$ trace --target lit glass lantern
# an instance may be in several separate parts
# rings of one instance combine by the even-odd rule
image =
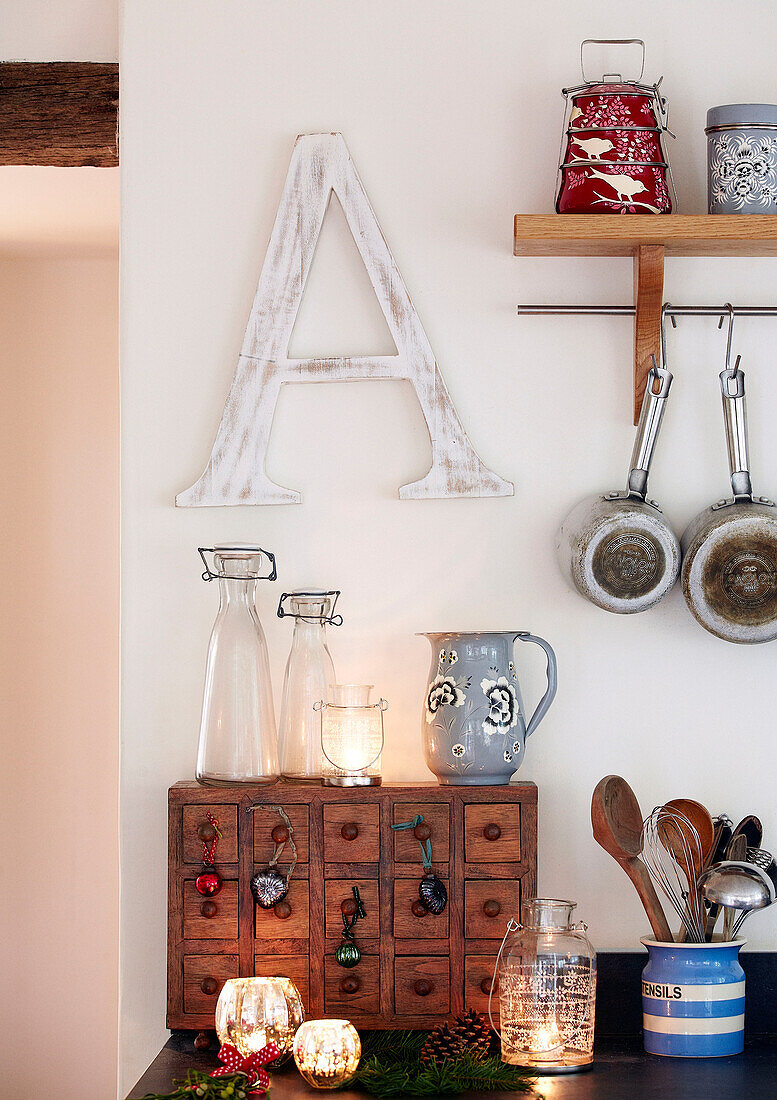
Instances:
[[[339,1087],[349,1082],[356,1073],[361,1055],[361,1045],[358,1033],[352,1024],[345,1020],[326,1019],[309,1021],[302,1024],[295,1037],[293,1047],[294,1061],[301,1075],[312,1087],[322,1089]]]
[[[268,1043],[274,1042],[282,1052],[272,1065],[280,1065],[291,1054],[294,1037],[304,1018],[303,1006],[297,987],[286,977],[248,977],[231,979],[224,984],[216,1006],[216,1029],[220,1042],[232,1044],[245,1057],[262,1050]]]
[[[356,685],[342,684],[331,687],[332,703],[320,701],[314,706],[320,712],[321,726],[321,741],[324,759],[322,781],[324,785],[347,786],[380,785],[380,758],[384,742],[383,714],[389,704],[383,699],[371,704],[369,698],[373,685]]]
[[[502,1061],[535,1070],[539,1074],[566,1073],[582,1069],[592,1064],[596,981],[596,954],[587,937],[585,924],[570,924],[575,902],[551,899],[535,899],[525,904],[523,926],[511,920],[497,960]]]

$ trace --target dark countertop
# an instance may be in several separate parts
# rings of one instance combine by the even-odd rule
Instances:
[[[546,1100],[672,1100],[740,1100],[745,1097],[763,1100],[777,1096],[777,1037],[749,1039],[744,1054],[733,1057],[702,1059],[675,1059],[645,1055],[640,1039],[599,1039],[595,1049],[595,1063],[591,1070],[571,1075],[538,1078],[536,1092]],[[136,1100],[151,1092],[170,1091],[173,1079],[183,1077],[191,1067],[209,1071],[219,1063],[215,1051],[194,1052],[191,1035],[174,1034],[129,1095],[128,1100]],[[311,1088],[302,1080],[292,1063],[272,1075],[273,1085],[269,1094],[270,1100],[305,1100],[326,1094]],[[366,1100],[364,1091],[347,1089],[331,1093],[346,1100]],[[489,1092],[465,1095],[500,1100],[522,1094]]]

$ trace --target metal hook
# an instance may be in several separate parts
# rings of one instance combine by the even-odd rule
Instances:
[[[668,363],[666,349],[666,334],[665,327],[667,312],[673,308],[670,302],[665,302],[662,307],[661,314],[661,324],[660,328],[661,340],[661,350],[662,366],[668,370]],[[670,318],[673,328],[676,328],[676,319],[674,314],[670,314]]]
[[[733,306],[729,301],[723,305],[728,313],[728,320],[729,324],[727,338],[725,361],[725,369],[730,370],[730,359],[735,311]],[[722,327],[725,315],[721,315],[718,325],[719,330]]]

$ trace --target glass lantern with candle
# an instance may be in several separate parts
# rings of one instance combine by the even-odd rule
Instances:
[[[498,979],[502,1061],[531,1069],[540,1074],[568,1073],[586,1068],[592,1064],[596,981],[596,954],[586,935],[586,924],[571,924],[575,902],[552,899],[534,899],[523,905],[523,925],[510,921],[497,961],[495,975]]]
[[[280,1065],[291,1055],[295,1034],[304,1020],[304,1012],[299,992],[291,980],[284,977],[247,977],[230,979],[224,984],[218,999],[215,1016],[216,1029],[220,1043],[233,1045],[245,1057],[258,1052],[272,1041],[279,1047],[281,1054],[271,1065]]]
[[[388,705],[385,698],[371,704],[369,700],[372,685],[337,684],[331,688],[331,702],[317,701],[315,708],[320,714],[321,745],[324,759],[322,781],[325,786],[351,786],[381,785],[380,760],[384,742],[383,714]]]
[[[358,1033],[350,1021],[334,1019],[324,1019],[303,1022],[295,1037],[293,1047],[294,1061],[301,1075],[314,1088],[336,1088],[348,1083],[356,1073],[361,1055],[361,1045]]]

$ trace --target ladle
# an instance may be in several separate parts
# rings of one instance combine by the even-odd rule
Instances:
[[[702,896],[708,903],[740,911],[740,913],[733,925],[729,939],[735,938],[742,924],[750,912],[767,907],[775,901],[775,891],[768,877],[756,866],[741,861],[725,861],[709,868],[700,875],[698,885]]]

